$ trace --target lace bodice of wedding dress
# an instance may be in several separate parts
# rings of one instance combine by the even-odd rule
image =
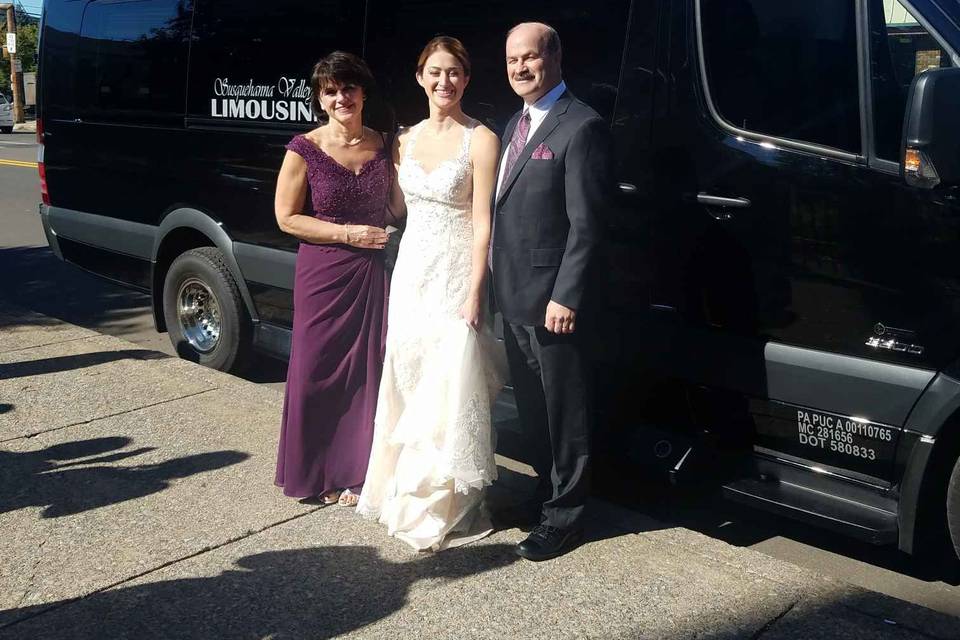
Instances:
[[[412,127],[397,174],[407,207],[407,221],[391,283],[385,363],[378,399],[373,448],[358,511],[387,524],[390,533],[419,549],[444,547],[471,539],[469,531],[477,529],[481,490],[496,478],[490,408],[503,381],[506,368],[505,358],[488,325],[476,332],[458,315],[470,288],[473,245],[472,207],[473,185],[469,148],[476,121],[465,127],[462,140],[455,154],[435,167],[423,167],[413,154],[425,123]]]
[[[398,314],[414,310],[403,306],[410,303],[427,304],[419,310],[433,319],[456,317],[467,296],[471,273],[472,232],[472,170],[469,153],[473,127],[467,127],[457,154],[429,170],[413,157],[423,122],[413,128],[400,165],[398,177],[408,211],[401,251],[394,277],[401,281],[396,301]]]

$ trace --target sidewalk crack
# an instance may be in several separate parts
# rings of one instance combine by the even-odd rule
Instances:
[[[181,396],[160,401],[118,412],[89,419],[61,426],[3,439],[0,439],[0,444],[21,439],[30,439],[40,435],[46,434],[73,427],[89,424],[97,421],[115,417],[151,408],[165,404],[178,401],[208,393],[220,390],[220,386],[211,388]]]
[[[69,339],[34,345],[7,350],[0,351],[0,355],[5,355],[33,349],[37,349],[50,346],[60,345],[83,340],[90,340],[91,338],[100,337],[99,335],[88,335]]]
[[[31,570],[31,574],[26,587],[22,595],[15,608],[20,608],[33,590],[34,584],[39,567],[43,560],[43,555],[42,550],[48,539],[44,539],[39,544],[37,550],[38,556]]]
[[[751,636],[751,640],[757,640],[774,626],[778,622],[788,614],[798,605],[800,601],[798,598],[789,605],[780,613],[770,620]]]
[[[274,528],[313,514],[325,507],[318,506],[307,511],[273,523],[255,530],[251,530],[220,543],[209,546],[192,553],[170,560],[150,569],[96,589],[84,595],[57,603],[48,607],[6,624],[0,624],[0,630],[11,628],[24,622],[78,602],[84,599],[115,588],[147,576],[171,566],[200,556],[246,539]]]

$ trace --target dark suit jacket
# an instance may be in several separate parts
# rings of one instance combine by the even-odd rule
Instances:
[[[509,175],[505,176],[499,194],[494,195],[494,230],[492,253],[493,286],[497,304],[507,323],[543,327],[546,307],[550,300],[579,311],[583,305],[589,268],[601,239],[601,218],[609,196],[610,173],[608,128],[598,114],[567,91],[556,102],[528,142]],[[517,112],[504,132],[501,156],[508,150],[511,137],[522,112]],[[554,154],[552,159],[531,159],[532,154],[542,143]]]

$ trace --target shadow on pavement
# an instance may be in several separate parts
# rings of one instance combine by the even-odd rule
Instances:
[[[0,380],[74,370],[127,359],[138,360],[153,360],[170,358],[165,354],[151,350],[129,349],[128,350],[110,351],[46,358],[0,365]]]
[[[495,581],[459,585],[425,597],[426,588],[441,589],[449,583],[506,567],[517,561],[510,545],[494,544],[461,547],[397,563],[382,558],[375,548],[364,546],[319,547],[265,552],[244,556],[218,575],[168,579],[103,591],[78,599],[0,611],[0,638],[42,637],[47,640],[91,640],[103,638],[176,638],[180,640],[222,638],[328,639],[347,634],[393,616],[379,637],[495,638],[508,628],[525,637],[565,637],[563,623],[546,622],[538,610],[564,606],[563,601],[544,600],[543,592],[533,592],[530,602],[508,602],[497,592]],[[568,610],[567,615],[596,619],[595,637],[656,638],[663,640],[758,638],[805,640],[810,638],[893,639],[922,638],[945,640],[957,637],[960,622],[875,593],[848,591],[825,596],[810,594],[778,611],[744,606],[720,613],[713,607],[692,607],[704,613],[692,614],[679,593],[667,593],[651,607],[677,613],[674,617],[644,616],[630,624],[611,611],[611,621],[618,633],[605,634],[603,610],[611,604],[599,601],[586,611]],[[493,619],[488,628],[476,622],[485,615],[508,616],[507,620]],[[411,603],[411,588],[426,581],[414,599]],[[470,608],[461,619],[457,599]],[[182,568],[196,574],[196,565]]]
[[[874,592],[857,590],[853,590],[829,596],[805,595],[774,615],[746,608],[734,611],[717,625],[695,619],[677,624],[672,632],[656,634],[659,640],[761,640],[800,640],[823,639],[866,640],[953,640],[960,637],[960,620]],[[650,638],[638,628],[636,637]]]
[[[641,512],[659,520],[676,524],[738,547],[753,547],[778,538],[788,539],[889,571],[927,582],[940,582],[954,586],[960,585],[960,571],[957,563],[940,554],[931,553],[929,557],[907,555],[892,545],[874,545],[818,527],[772,513],[755,509],[723,499],[712,486],[668,487],[662,484],[638,482],[627,490],[621,486],[611,497],[623,507]]]
[[[321,547],[259,553],[238,559],[235,567],[213,577],[174,579],[100,592],[74,602],[64,601],[22,609],[0,610],[0,628],[13,624],[6,633],[32,633],[30,628],[39,624],[46,639],[157,638],[199,639],[224,638],[332,638],[360,628],[400,611],[408,602],[409,588],[421,581],[447,582],[505,567],[518,560],[510,546],[499,544],[461,547],[399,563],[384,560],[373,547]],[[66,610],[46,614],[34,621],[15,622],[65,604]],[[409,624],[410,637],[417,637],[417,616]]]
[[[53,518],[70,515],[134,499],[163,491],[174,480],[236,464],[248,458],[249,454],[229,450],[192,455],[159,463],[125,467],[111,467],[102,465],[134,457],[155,450],[150,446],[127,451],[118,451],[132,442],[128,437],[113,437],[86,440],[55,445],[38,451],[22,452],[0,450],[0,514],[28,507],[43,507],[42,518]],[[80,459],[107,453],[92,459]],[[98,465],[75,468],[79,465]]]
[[[94,330],[110,327],[112,334],[132,330],[140,324],[139,318],[150,311],[151,300],[146,294],[130,290],[97,277],[58,259],[48,247],[13,247],[0,249],[0,273],[4,274],[4,281],[13,285],[4,288],[4,298],[23,307]]]
[[[150,295],[129,289],[84,271],[78,267],[58,260],[49,247],[13,247],[0,249],[0,270],[5,281],[13,285],[3,289],[2,297],[12,303],[50,317],[37,316],[25,323],[39,325],[56,324],[58,319],[96,331],[137,342],[137,336],[152,335],[153,325]],[[241,377],[255,383],[276,383],[286,381],[287,364],[266,356],[258,355],[255,361]],[[11,323],[0,314],[0,328]]]

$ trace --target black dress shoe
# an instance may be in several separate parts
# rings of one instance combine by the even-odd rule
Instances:
[[[582,538],[583,530],[578,528],[564,529],[541,524],[523,541],[517,545],[516,552],[519,556],[532,561],[542,561],[557,557],[575,548]]]

